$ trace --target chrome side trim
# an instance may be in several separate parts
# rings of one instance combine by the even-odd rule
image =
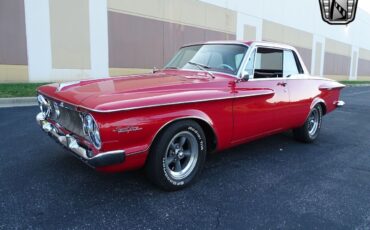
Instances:
[[[320,86],[319,89],[322,90],[330,90],[337,89],[341,89],[345,87],[346,86],[343,85],[339,86],[332,86],[334,87],[330,86]]]
[[[76,105],[71,103],[67,103],[69,104],[76,107],[84,109],[90,111],[100,113],[107,113],[125,111],[137,110],[138,109],[151,108],[163,106],[187,104],[197,103],[211,101],[216,101],[232,99],[241,98],[256,97],[261,96],[272,95],[275,93],[272,89],[271,92],[262,93],[258,93],[247,95],[239,96],[221,97],[219,98],[205,99],[190,101],[179,102],[167,103],[157,104],[145,106],[136,107],[132,107],[120,109],[106,110],[101,110],[93,109],[82,106]],[[42,93],[42,94],[55,100],[59,100],[46,94]]]

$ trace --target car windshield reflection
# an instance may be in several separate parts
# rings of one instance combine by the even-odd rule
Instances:
[[[177,54],[173,58],[165,67],[167,69],[173,69],[196,70],[205,69],[208,71],[225,73],[235,75],[237,74],[243,59],[249,47],[241,44],[205,44],[203,45],[194,45],[181,48]]]

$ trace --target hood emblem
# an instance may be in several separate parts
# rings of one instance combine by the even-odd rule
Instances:
[[[57,89],[57,93],[58,92],[69,86],[76,85],[74,84],[78,84],[81,82],[79,81],[74,81],[70,82],[60,83]]]

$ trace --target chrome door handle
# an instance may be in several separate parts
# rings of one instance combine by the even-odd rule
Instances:
[[[277,85],[280,86],[286,87],[287,83],[285,82],[278,82]]]

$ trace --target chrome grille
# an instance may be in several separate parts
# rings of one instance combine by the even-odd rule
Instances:
[[[64,128],[75,134],[79,135],[80,136],[84,136],[83,130],[82,127],[82,121],[80,117],[79,112],[69,109],[59,106],[60,114],[59,118],[56,118],[55,121]]]

